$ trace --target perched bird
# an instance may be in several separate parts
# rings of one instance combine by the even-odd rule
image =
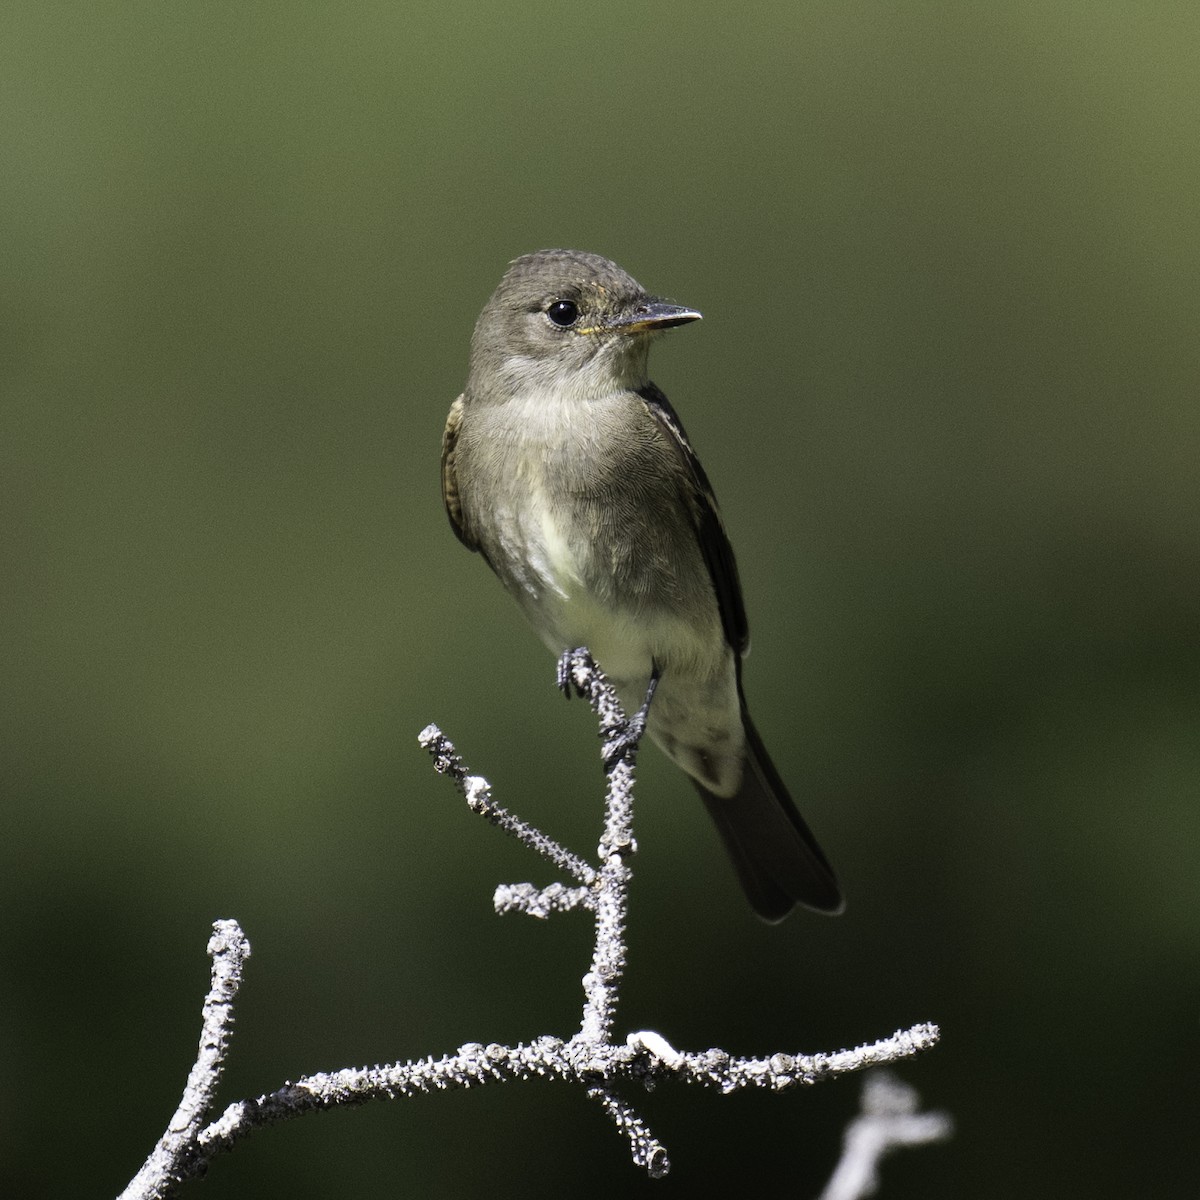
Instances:
[[[647,698],[646,727],[652,739],[691,777],[719,831],[749,902],[761,917],[777,922],[799,903],[821,912],[839,912],[843,902],[831,867],[791,800],[751,722],[741,687],[741,661],[750,643],[736,565],[708,480],[668,399],[647,377],[648,344],[657,332],[700,319],[701,313],[652,297],[618,265],[595,254],[560,249],[539,251],[514,260],[474,326],[467,386],[451,407],[442,444],[442,493],[452,527],[465,546],[481,554],[555,654],[587,645],[631,713]]]

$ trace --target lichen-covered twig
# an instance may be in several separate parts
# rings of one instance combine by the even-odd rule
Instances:
[[[469,808],[552,863],[557,868],[587,887],[595,881],[596,872],[585,860],[571,853],[554,840],[493,801],[490,786],[484,778],[469,773],[449,738],[447,738],[436,725],[430,724],[418,736],[418,743],[433,756],[435,770],[453,780],[466,800]]]
[[[864,1080],[860,1114],[853,1119],[846,1131],[841,1159],[819,1200],[858,1200],[875,1194],[879,1187],[878,1168],[883,1158],[892,1151],[902,1147],[928,1144],[947,1139],[952,1134],[953,1124],[951,1118],[943,1112],[919,1112],[919,1096],[915,1090],[892,1074],[883,1070],[870,1072]]]
[[[202,1008],[202,1028],[197,1059],[191,1070],[179,1107],[164,1133],[140,1170],[121,1195],[121,1200],[137,1200],[141,1197],[167,1195],[175,1185],[194,1171],[203,1124],[210,1116],[232,1034],[233,1004],[240,986],[244,964],[250,953],[250,945],[239,925],[234,920],[218,920],[207,948],[212,962],[210,989]]]
[[[493,900],[498,912],[518,911],[541,918],[583,906],[593,914],[595,933],[592,961],[585,976],[581,1023],[571,1037],[543,1036],[515,1045],[469,1043],[444,1056],[305,1076],[255,1099],[235,1102],[211,1120],[212,1101],[229,1041],[232,1003],[249,946],[235,922],[218,922],[212,943],[213,985],[205,1005],[201,1049],[176,1119],[120,1200],[157,1200],[174,1194],[180,1183],[202,1172],[209,1161],[258,1129],[310,1112],[435,1091],[541,1078],[575,1084],[599,1104],[629,1145],[634,1162],[654,1178],[670,1169],[666,1150],[618,1089],[619,1084],[669,1081],[711,1088],[724,1094],[748,1088],[787,1091],[837,1075],[907,1058],[937,1043],[938,1027],[923,1023],[854,1049],[823,1053],[778,1052],[758,1057],[735,1057],[722,1050],[678,1051],[654,1031],[631,1032],[623,1041],[613,1039],[620,983],[626,967],[626,928],[630,859],[637,850],[631,824],[636,743],[615,692],[584,650],[564,654],[559,666],[559,685],[586,697],[599,718],[607,780],[604,820],[595,867],[493,801],[487,780],[469,773],[449,739],[431,724],[419,737],[434,758],[436,769],[452,778],[473,810],[535,851],[573,882],[538,889],[529,884],[503,884]]]

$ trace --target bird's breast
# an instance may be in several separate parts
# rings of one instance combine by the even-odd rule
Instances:
[[[692,521],[676,453],[638,395],[626,392],[600,400],[537,395],[489,407],[465,419],[458,450],[460,495],[474,534],[494,568],[552,651],[587,645],[613,679],[647,679],[653,662],[702,675],[719,670],[725,647],[715,595]]]

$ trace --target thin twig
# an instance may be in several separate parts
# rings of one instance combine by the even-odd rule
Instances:
[[[879,1166],[885,1156],[896,1148],[928,1144],[947,1139],[953,1132],[952,1118],[941,1112],[919,1112],[919,1097],[914,1089],[887,1071],[873,1071],[864,1080],[860,1114],[848,1125],[844,1140],[842,1157],[819,1200],[860,1200],[875,1193],[879,1185]]]
[[[670,1170],[670,1161],[666,1149],[649,1130],[645,1123],[631,1107],[609,1088],[599,1086],[588,1089],[587,1095],[598,1102],[617,1128],[628,1140],[633,1163],[644,1169],[651,1178],[663,1178]]]
[[[594,951],[590,969],[584,977],[585,1002],[578,1040],[592,1044],[609,1042],[619,999],[619,984],[626,967],[626,926],[631,872],[626,860],[637,852],[632,830],[632,799],[637,746],[633,745],[608,766],[603,829],[598,848],[601,863],[600,877],[596,886]],[[625,729],[627,720],[614,690],[586,650],[580,649],[563,656],[562,660],[578,693],[586,698],[598,718],[602,732],[611,733]],[[611,747],[611,737],[604,745],[603,754],[607,762]],[[560,665],[559,679],[565,671]]]
[[[237,1101],[206,1125],[229,1042],[233,1002],[249,947],[236,922],[217,922],[212,942],[213,982],[205,1007],[200,1051],[178,1114],[121,1200],[154,1200],[173,1195],[181,1182],[201,1173],[212,1159],[258,1129],[304,1113],[442,1090],[541,1078],[576,1084],[597,1101],[629,1144],[633,1160],[653,1177],[667,1173],[668,1155],[638,1113],[616,1090],[616,1085],[632,1081],[647,1087],[668,1080],[714,1089],[724,1094],[755,1087],[785,1092],[838,1075],[911,1056],[937,1043],[938,1027],[923,1023],[852,1050],[810,1054],[775,1053],[764,1057],[735,1057],[720,1049],[681,1053],[654,1031],[633,1032],[622,1042],[612,1040],[620,985],[626,966],[626,927],[631,858],[636,849],[631,821],[636,741],[614,690],[585,651],[574,651],[560,661],[559,684],[586,697],[597,715],[604,740],[607,792],[596,867],[492,801],[487,780],[469,773],[450,741],[432,724],[419,737],[434,757],[436,770],[453,778],[470,808],[542,856],[578,886],[505,884],[495,890],[497,912],[518,911],[541,918],[582,906],[593,911],[595,939],[591,965],[584,979],[584,998],[579,1029],[568,1040],[547,1035],[519,1045],[469,1043],[446,1056],[308,1075],[252,1100]]]
[[[589,888],[595,883],[596,871],[587,862],[539,830],[514,815],[491,799],[490,786],[482,777],[469,774],[450,739],[433,723],[418,734],[418,743],[433,755],[435,770],[452,778],[467,801],[469,808],[552,863],[557,868]]]
[[[212,962],[210,988],[202,1008],[202,1028],[197,1059],[191,1070],[180,1104],[166,1131],[139,1171],[121,1195],[121,1200],[131,1200],[135,1197],[165,1195],[167,1187],[190,1174],[189,1160],[194,1160],[203,1124],[211,1111],[232,1036],[233,1004],[240,986],[244,964],[250,953],[250,945],[239,925],[234,920],[218,920],[207,948]]]

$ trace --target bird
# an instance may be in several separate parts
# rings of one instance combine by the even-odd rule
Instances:
[[[750,906],[766,922],[779,922],[799,904],[821,913],[840,913],[844,904],[835,873],[783,784],[749,715],[742,685],[742,662],[749,648],[749,633],[736,562],[710,482],[671,403],[648,376],[648,351],[656,334],[701,319],[701,313],[650,294],[619,265],[595,253],[548,248],[514,259],[474,324],[465,389],[451,406],[442,441],[441,478],[445,509],[458,540],[481,555],[555,655],[585,645],[653,740],[692,780],[715,824]]]

